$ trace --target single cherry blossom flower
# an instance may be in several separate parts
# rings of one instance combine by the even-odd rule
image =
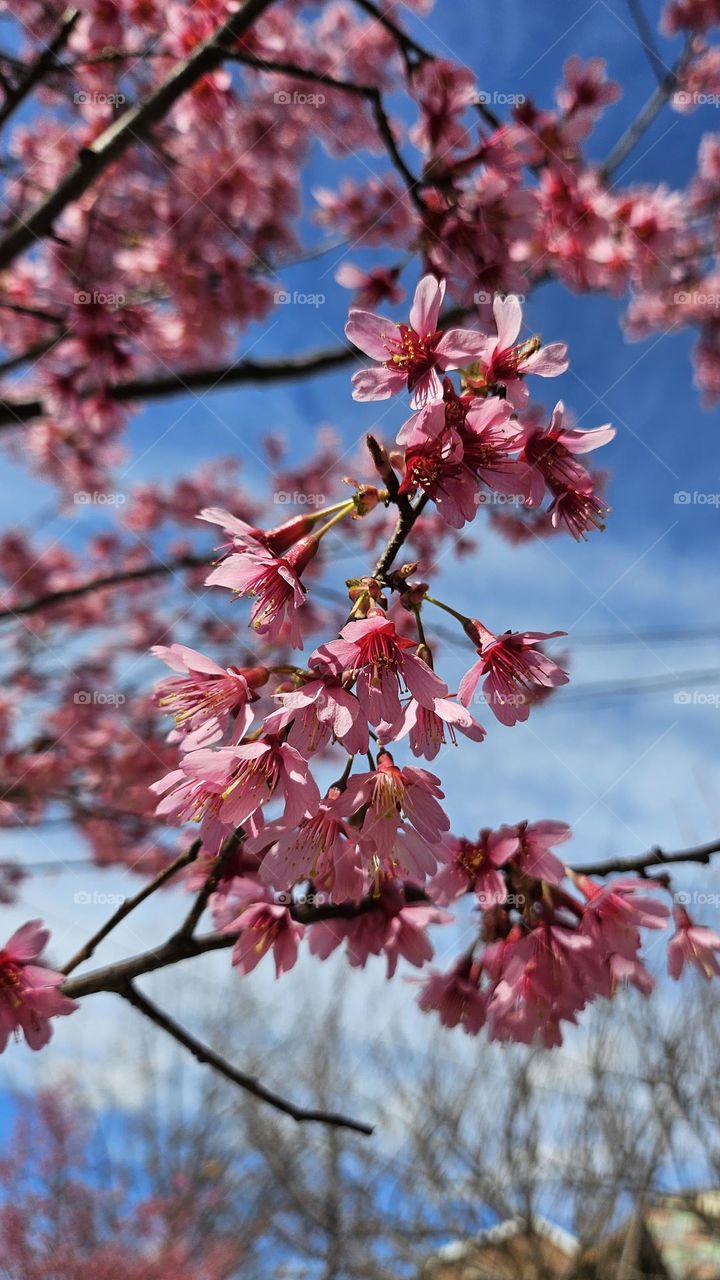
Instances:
[[[310,880],[328,890],[332,901],[339,902],[361,898],[366,878],[362,865],[368,856],[361,851],[359,831],[338,814],[335,804],[340,792],[332,787],[315,812],[302,818],[299,823],[289,823],[283,818],[267,823],[257,835],[245,843],[251,852],[264,853],[260,873],[265,883],[284,891],[299,881]]]
[[[151,652],[179,674],[181,678],[165,678],[157,684],[154,696],[155,705],[170,711],[181,734],[180,745],[183,750],[209,745],[221,739],[231,719],[237,737],[242,737],[255,717],[249,704],[258,698],[254,690],[266,682],[268,674],[265,668],[223,668],[202,653],[181,644],[152,646]]]
[[[407,388],[412,394],[412,406],[417,408],[442,398],[442,386],[437,372],[461,367],[479,356],[487,339],[485,335],[470,330],[454,329],[444,334],[437,328],[446,282],[439,282],[433,275],[425,275],[417,286],[408,324],[398,324],[374,313],[351,309],[345,331],[348,339],[363,352],[381,363],[378,368],[362,370],[353,376],[353,397],[357,400],[383,400]]]
[[[443,696],[448,688],[428,665],[414,653],[415,642],[398,634],[394,624],[384,613],[376,612],[364,619],[348,623],[340,633],[340,638],[320,646],[309,659],[310,668],[339,676],[344,672],[355,680],[358,699],[364,715],[370,724],[393,723],[402,712],[399,697],[401,681],[422,705],[432,708],[434,699]]]
[[[474,842],[463,838],[455,838],[445,842],[445,864],[429,882],[428,891],[432,900],[442,905],[449,904],[472,888],[485,911],[503,903],[507,897],[507,885],[501,870],[517,852],[518,844],[516,833],[507,827],[494,831],[485,828]]]
[[[431,972],[425,981],[418,1003],[423,1012],[437,1012],[442,1025],[450,1029],[461,1025],[468,1035],[477,1035],[485,1023],[487,1011],[487,994],[480,990],[477,981],[472,975],[472,967],[463,959],[447,973]]]
[[[393,878],[400,871],[408,875],[422,877],[435,871],[443,837],[449,829],[449,819],[439,803],[444,797],[439,778],[425,770],[415,767],[397,767],[388,751],[380,751],[375,770],[350,777],[346,789],[335,802],[338,811],[345,816],[362,814],[360,828],[364,848],[368,844],[373,851],[370,868],[376,872],[380,869]]]
[[[384,301],[393,304],[401,302],[405,295],[403,288],[398,284],[399,268],[376,268],[365,272],[350,263],[343,263],[335,273],[336,282],[343,287],[356,291],[355,304],[362,309],[376,306]]]
[[[615,428],[608,424],[586,431],[563,427],[564,405],[560,400],[554,408],[549,426],[545,430],[530,422],[521,432],[523,450],[520,458],[528,467],[529,506],[538,506],[542,500],[547,486],[559,498],[568,490],[592,495],[593,477],[576,459],[576,455],[587,453],[610,442],[616,435]]]
[[[616,953],[629,960],[635,960],[640,943],[639,928],[664,929],[668,923],[669,909],[661,902],[647,895],[647,883],[638,878],[624,877],[603,885],[598,885],[585,876],[577,874],[574,878],[578,887],[587,899],[580,930],[608,954]]]
[[[251,972],[269,951],[273,952],[276,977],[280,977],[294,967],[298,954],[298,946],[305,933],[304,926],[294,921],[287,906],[267,900],[249,905],[234,919],[225,926],[224,932],[240,931],[232,953],[232,964],[245,974]]]
[[[521,873],[557,886],[561,884],[565,877],[565,865],[551,852],[552,846],[567,841],[573,834],[568,824],[551,820],[543,820],[534,823],[522,822],[513,827],[504,827],[500,830],[509,837],[515,836],[517,840],[517,848],[513,855],[513,862]]]
[[[429,925],[449,923],[451,917],[446,913],[421,902],[408,901],[401,886],[392,881],[383,883],[371,909],[350,920],[336,920],[314,924],[310,932],[310,952],[324,960],[343,943],[347,943],[347,959],[353,967],[364,967],[371,955],[385,955],[387,962],[387,978],[393,977],[400,957],[417,968],[433,957],[433,949],[426,932]]]
[[[283,628],[288,627],[290,645],[297,649],[303,648],[303,638],[297,611],[305,602],[306,590],[300,580],[301,574],[315,555],[319,544],[317,538],[310,536],[301,540],[281,558],[259,545],[229,555],[207,576],[206,585],[216,585],[228,588],[240,596],[249,595],[255,597],[255,603],[251,612],[251,626],[270,641],[280,638]]]
[[[400,741],[407,733],[411,750],[415,756],[433,760],[447,741],[446,732],[452,744],[456,745],[456,731],[461,733],[472,741],[481,742],[486,735],[485,728],[473,719],[468,710],[445,696],[434,699],[431,709],[423,706],[414,698],[410,698],[398,718],[392,725],[382,726],[378,729],[378,741],[383,745],[393,741]]]
[[[706,979],[720,975],[720,962],[717,954],[720,950],[720,935],[704,926],[694,924],[683,906],[675,906],[673,914],[676,927],[676,931],[668,945],[668,970],[672,978],[676,980],[680,977],[686,964],[692,964]]]
[[[358,700],[352,692],[344,688],[338,679],[328,675],[321,679],[310,680],[299,689],[275,695],[282,704],[278,710],[269,714],[264,721],[265,731],[278,734],[291,724],[287,741],[307,757],[321,750],[333,736],[342,744],[350,755],[367,753],[369,743],[369,734],[367,720]]]
[[[29,1047],[37,1051],[49,1042],[52,1032],[50,1021],[51,1017],[68,1015],[78,1008],[77,1003],[63,994],[59,989],[65,980],[64,975],[36,964],[46,945],[50,935],[39,920],[33,920],[20,927],[0,951],[0,1053],[5,1050],[10,1034],[22,1032]]]
[[[511,295],[505,298],[496,297],[492,305],[497,329],[497,336],[486,339],[479,358],[468,372],[466,379],[468,386],[476,390],[489,390],[504,386],[507,400],[515,409],[522,409],[530,396],[523,380],[528,373],[546,377],[555,377],[565,372],[568,366],[566,343],[554,343],[544,347],[537,336],[517,345],[522,322],[522,309],[518,297]]]
[[[537,649],[538,642],[566,634],[560,630],[551,633],[535,632],[514,633],[510,631],[497,636],[474,619],[472,626],[478,641],[479,659],[461,680],[457,697],[463,705],[468,706],[472,700],[479,680],[485,675],[483,689],[486,701],[499,721],[508,726],[527,719],[529,714],[530,694],[534,687],[555,688],[568,682],[568,674],[549,657]]]

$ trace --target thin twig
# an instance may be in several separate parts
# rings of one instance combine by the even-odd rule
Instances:
[[[373,1126],[335,1112],[299,1107],[267,1088],[255,1078],[233,1066],[207,1046],[191,1035],[168,1015],[129,983],[117,992],[149,1020],[164,1031],[173,1039],[189,1051],[198,1062],[208,1065],[221,1075],[255,1097],[294,1119],[298,1123],[313,1122],[351,1130],[368,1136],[373,1134]]]
[[[210,556],[198,554],[187,554],[169,562],[152,562],[146,565],[105,575],[53,592],[35,598],[0,610],[0,621],[31,615],[76,600],[94,592],[167,574],[171,575],[179,571],[208,566]]]
[[[212,894],[217,887],[227,863],[236,850],[241,836],[240,831],[234,831],[225,839],[220,850],[216,856],[212,867],[195,899],[191,908],[182,924],[174,937],[181,940],[192,936]]]
[[[680,76],[690,56],[692,43],[689,38],[674,67],[664,78],[628,127],[598,171],[601,180],[607,182],[632,151],[639,140],[652,124],[670,98],[678,84]]]
[[[657,47],[654,34],[644,10],[641,0],[627,0],[628,8],[637,30],[638,36],[647,54],[651,67],[659,85],[663,86],[670,69],[664,62]]]
[[[204,41],[141,103],[131,107],[110,124],[91,144],[80,151],[74,164],[53,190],[33,208],[26,210],[16,218],[0,242],[0,269],[4,269],[29,247],[52,231],[56,219],[71,204],[77,201],[95,182],[100,175],[162,120],[181,97],[203,76],[219,67],[224,59],[226,42],[240,38],[274,0],[247,0],[216,31]]]
[[[66,44],[80,16],[80,9],[69,8],[63,16],[56,33],[32,63],[26,68],[25,73],[6,95],[5,101],[0,108],[0,129],[33,90],[55,66],[58,55]]]
[[[138,906],[172,878],[183,868],[196,859],[203,842],[197,838],[189,847],[133,897],[125,899],[118,909],[60,971],[67,976],[93,955],[98,945]]]

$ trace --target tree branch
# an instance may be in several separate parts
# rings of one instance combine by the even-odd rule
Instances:
[[[692,39],[689,37],[673,69],[664,77],[638,114],[628,127],[598,171],[600,179],[606,183],[624,161],[661,111],[678,85],[679,78],[689,59],[692,48]]]
[[[4,269],[36,241],[50,233],[58,216],[88,190],[102,173],[165,116],[178,100],[203,76],[220,66],[226,54],[226,44],[241,37],[259,16],[272,4],[274,0],[247,0],[215,33],[202,42],[142,103],[128,109],[112,123],[87,147],[80,151],[73,167],[50,193],[33,208],[18,216],[0,242],[0,269]]]
[[[73,601],[96,591],[167,574],[170,575],[183,570],[208,566],[210,558],[207,554],[189,554],[167,562],[156,561],[136,568],[105,575],[23,602],[0,610],[0,621],[8,620],[30,615]]]
[[[47,73],[53,69],[58,55],[67,42],[80,16],[80,9],[69,8],[62,17],[59,28],[56,33],[31,64],[27,68],[16,84],[10,88],[0,110],[0,128],[2,128],[15,111],[43,79]]]
[[[98,945],[138,906],[172,878],[183,868],[195,860],[202,846],[202,840],[196,839],[189,848],[180,855],[134,896],[125,900],[118,909],[75,955],[71,959],[60,972],[67,975],[93,955]]]
[[[295,1105],[261,1084],[257,1079],[237,1069],[210,1048],[191,1035],[168,1015],[135,988],[132,984],[128,983],[117,992],[143,1015],[191,1053],[199,1063],[208,1065],[221,1075],[255,1097],[294,1119],[298,1123],[311,1122],[322,1123],[332,1127],[345,1128],[366,1135],[373,1135],[372,1126],[337,1113],[316,1109],[306,1109]]]

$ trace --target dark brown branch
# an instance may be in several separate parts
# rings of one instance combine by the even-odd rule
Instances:
[[[300,1123],[309,1122],[321,1123],[333,1127],[348,1129],[366,1135],[372,1135],[374,1127],[338,1113],[315,1109],[306,1109],[295,1105],[269,1089],[252,1076],[237,1069],[210,1048],[191,1035],[132,985],[129,983],[117,992],[143,1015],[191,1053],[199,1063],[208,1065],[221,1075],[259,1100],[266,1103]]]
[[[287,61],[260,59],[244,53],[232,54],[233,60],[265,73],[279,73],[303,80],[309,80],[337,90],[365,98],[370,104],[380,137],[394,166],[402,178],[414,203],[421,213],[425,213],[425,206],[419,191],[420,183],[410,170],[399,151],[388,116],[385,111],[381,92],[375,87],[341,80],[326,73],[302,67]]]
[[[226,838],[216,857],[213,865],[194,901],[192,906],[179,930],[173,937],[181,940],[192,936],[212,894],[218,886],[225,867],[237,848],[242,832],[236,831]]]
[[[179,571],[207,566],[211,560],[208,554],[188,554],[174,560],[166,562],[159,561],[135,568],[101,576],[25,602],[0,610],[0,621],[26,616],[75,600],[99,590],[107,589],[133,582],[165,575],[171,575]]]
[[[398,501],[399,513],[397,524],[392,536],[376,565],[373,576],[382,582],[386,582],[388,572],[417,520],[427,504],[428,500],[427,495],[423,495],[414,507],[407,499]]]
[[[647,852],[636,857],[621,859],[613,858],[588,864],[574,869],[577,873],[602,877],[613,874],[644,873],[651,868],[692,863],[707,865],[715,854],[720,853],[720,840],[715,840],[688,850],[670,853],[663,852],[659,847],[655,847]]]
[[[118,992],[126,984],[147,973],[154,972],[199,955],[232,947],[239,936],[235,933],[213,932],[189,937],[174,937],[152,949],[72,979],[63,985],[64,994],[77,999],[102,992]],[[631,873],[641,874],[654,868],[691,864],[707,865],[713,856],[720,853],[720,838],[694,848],[666,853],[657,847],[633,858],[613,858],[568,868],[575,874],[601,877]],[[377,908],[377,900],[370,896],[359,901],[336,904],[298,905],[291,908],[293,918],[306,925],[336,919],[353,919]],[[428,900],[424,891],[407,884],[404,890],[409,901],[423,902]]]
[[[204,75],[215,70],[223,62],[227,44],[243,35],[257,18],[272,4],[274,0],[246,0],[245,4],[203,42],[141,103],[124,112],[87,147],[80,152],[72,168],[51,192],[33,208],[18,216],[0,242],[0,269],[4,269],[35,242],[50,233],[58,216],[88,190],[103,172],[163,119],[178,100]]]
[[[183,868],[193,862],[198,855],[203,842],[197,838],[191,846],[166,867],[134,896],[123,901],[118,909],[60,971],[67,976],[93,955],[98,945],[138,906],[172,878]]]
[[[320,350],[299,356],[267,361],[248,359],[223,365],[174,372],[158,377],[140,377],[108,388],[105,393],[108,399],[118,403],[150,400],[204,390],[224,391],[230,386],[281,382],[310,377],[348,365],[359,357],[359,353],[349,345],[333,349]],[[45,408],[42,400],[34,398],[22,401],[0,401],[0,428],[12,429],[43,415]]]
[[[80,16],[80,9],[70,8],[64,14],[57,32],[25,71],[16,84],[10,88],[0,110],[0,128],[2,128],[15,111],[32,92],[35,87],[40,84],[48,72],[53,69],[57,61],[57,57],[67,42]]]

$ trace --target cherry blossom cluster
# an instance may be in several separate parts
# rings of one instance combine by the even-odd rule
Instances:
[[[247,324],[270,316],[287,268],[307,253],[299,238],[306,162],[317,139],[338,165],[337,181],[313,193],[315,222],[332,243],[373,252],[373,266],[341,262],[335,281],[354,293],[346,337],[372,363],[351,378],[357,402],[409,396],[408,416],[393,442],[358,452],[344,476],[332,427],[324,427],[300,463],[290,463],[279,435],[263,440],[276,493],[334,495],[276,524],[277,505],[241,489],[232,459],[169,482],[128,488],[110,531],[93,533],[79,551],[14,530],[0,539],[0,612],[17,625],[0,703],[1,825],[38,827],[63,812],[100,866],[119,862],[146,877],[163,871],[186,840],[167,829],[191,824],[203,841],[186,883],[198,895],[212,878],[210,906],[244,973],[271,952],[278,975],[294,964],[302,940],[321,959],[343,945],[353,966],[382,954],[390,976],[401,959],[420,968],[432,958],[431,931],[471,905],[478,938],[449,974],[432,974],[419,999],[448,1023],[501,1038],[555,1042],[588,1002],[629,981],[648,993],[652,980],[641,958],[642,931],[666,925],[668,914],[643,880],[597,884],[565,867],[551,849],[569,834],[561,823],[520,823],[467,840],[452,833],[440,777],[426,767],[463,739],[474,752],[488,735],[480,715],[512,728],[569,678],[547,645],[562,632],[503,631],[501,618],[466,616],[431,587],[443,549],[467,555],[481,514],[508,539],[569,534],[579,542],[606,523],[603,478],[582,457],[613,440],[611,425],[578,431],[560,400],[550,414],[530,398],[534,378],[557,378],[568,368],[566,346],[525,331],[520,298],[545,279],[627,298],[626,329],[631,338],[683,324],[696,328],[695,377],[707,401],[720,397],[717,252],[720,138],[708,132],[687,190],[613,183],[613,166],[591,164],[583,149],[600,115],[621,96],[600,59],[569,58],[551,108],[521,101],[502,120],[487,109],[471,71],[445,58],[418,55],[403,42],[403,9],[427,12],[425,0],[383,6],[383,22],[342,2],[324,6],[278,0],[151,130],[60,212],[49,235],[3,271],[1,391],[15,448],[67,495],[109,485],[128,418],[137,402],[186,385],[220,385]],[[134,103],[141,103],[237,9],[232,1],[85,0],[41,79],[43,126],[13,125],[4,172],[5,227],[50,196],[75,161]],[[33,921],[0,950],[0,1036],[22,1031],[32,1048],[47,1043],[51,1017],[72,1011],[58,972],[38,965],[47,933]],[[668,95],[670,108],[687,112],[720,87],[720,54],[709,38],[720,17],[716,0],[670,0],[662,29],[689,36]],[[717,973],[719,940],[677,906],[669,969]],[[67,11],[61,0],[26,0],[17,52],[29,63],[54,39]],[[440,672],[441,642],[432,632],[433,609],[449,615],[470,647],[465,675],[452,689]],[[339,591],[326,551],[339,524],[375,568]],[[409,261],[421,277],[404,323],[374,313],[402,302]],[[415,122],[389,118],[383,95],[404,87]],[[0,901],[13,900],[24,873],[13,862],[0,866]],[[211,605],[168,621],[178,586]],[[6,97],[17,76],[17,59],[0,53],[0,85]],[[148,649],[171,669],[150,696]],[[238,637],[236,599],[251,599],[248,640]],[[373,157],[366,177],[342,168],[360,150]],[[208,576],[208,538],[221,541]],[[166,737],[157,708],[174,717]],[[322,89],[322,110],[307,100]],[[72,664],[56,655],[71,644]]]

